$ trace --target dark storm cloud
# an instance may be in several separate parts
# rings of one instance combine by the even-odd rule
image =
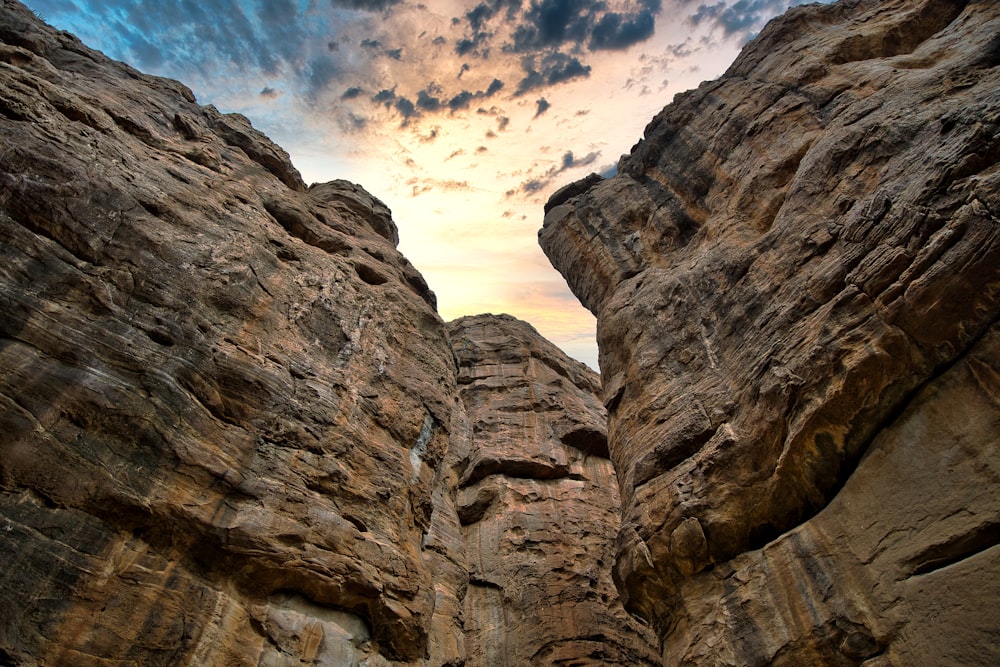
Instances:
[[[276,98],[281,94],[273,88],[269,87],[263,87],[259,93],[260,97],[267,99],[272,99]]]
[[[498,79],[494,79],[485,91],[481,90],[475,92],[464,90],[455,95],[448,101],[447,105],[452,112],[468,108],[474,100],[485,99],[493,96],[503,89],[504,83]]]
[[[525,75],[518,84],[515,95],[519,96],[531,90],[567,81],[576,78],[589,76],[592,67],[585,65],[577,58],[560,52],[552,52],[540,57],[532,56],[525,56],[521,62]]]
[[[473,30],[477,32],[481,30],[485,21],[491,18],[495,13],[495,9],[484,3],[481,3],[465,14],[468,21]]]
[[[355,99],[361,96],[365,92],[359,87],[351,87],[344,91],[344,92],[341,96],[341,100],[348,100]]]
[[[455,47],[455,53],[460,56],[475,54],[476,50],[476,42],[471,39],[462,39],[457,41]]]
[[[529,10],[525,12],[522,24],[514,31],[514,51],[523,52],[559,46],[568,43],[581,44],[585,42],[594,20],[594,11],[604,6],[601,0],[543,0],[533,2]]]

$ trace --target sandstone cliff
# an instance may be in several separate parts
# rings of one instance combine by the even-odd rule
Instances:
[[[448,447],[456,370],[447,338],[423,279],[394,248],[395,230],[384,206],[346,183],[326,184],[309,192],[284,153],[241,118],[198,105],[183,85],[137,73],[44,26],[21,6],[5,0],[0,18],[0,224],[2,231],[0,350],[0,463],[4,576],[0,645],[11,662],[58,664],[180,664],[287,664],[289,654],[337,665],[377,651],[394,660],[418,660],[427,650],[428,621],[434,609],[432,566],[421,546],[430,524],[437,469]]]
[[[138,73],[43,25],[19,3],[3,0],[0,15],[0,605],[0,665],[357,665],[656,664],[655,638],[623,610],[611,581],[613,538],[618,526],[617,483],[607,455],[605,419],[596,374],[568,359],[525,324],[504,317],[478,317],[445,326],[422,277],[396,250],[397,230],[385,205],[346,180],[306,187],[283,151],[253,129],[245,118],[198,105],[184,85]]]
[[[598,316],[603,382],[511,317],[480,316],[443,324],[422,276],[396,251],[397,230],[385,205],[346,180],[306,187],[286,155],[241,117],[199,105],[183,84],[143,75],[47,27],[14,0],[0,0],[0,664],[7,665],[682,665],[982,665],[1000,662],[995,602],[1000,592],[1000,166],[1000,5],[984,0],[857,0],[797,8],[765,29],[722,78],[681,96],[654,119],[615,177],[573,183],[550,199],[540,241],[579,297]]]
[[[844,0],[836,4],[798,7],[768,26],[720,79],[679,96],[654,119],[612,179],[592,177],[552,195],[539,240],[581,301],[596,314],[611,456],[622,488],[623,514],[615,572],[627,608],[655,624],[666,665],[985,665],[999,661],[1000,624],[993,609],[1000,589],[1000,347],[1000,166],[1000,4],[989,1],[911,0]]]
[[[482,316],[463,318],[448,325],[459,366],[459,382],[471,432],[471,450],[461,459],[457,505],[469,575],[463,618],[470,665],[659,665],[652,632],[626,615],[610,577],[619,509],[617,482],[608,456],[604,409],[600,402],[597,373],[570,359],[526,324],[509,317]]]

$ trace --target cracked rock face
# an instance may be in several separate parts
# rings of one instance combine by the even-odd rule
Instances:
[[[659,665],[653,634],[624,611],[610,576],[618,517],[617,481],[608,455],[597,373],[570,359],[523,322],[507,316],[464,317],[448,325],[459,368],[459,388],[470,432],[468,453],[457,460],[457,510],[469,576],[463,615],[469,665]]]
[[[437,469],[447,449],[455,390],[455,365],[447,337],[424,281],[395,248],[396,232],[385,206],[356,186],[337,181],[307,189],[284,153],[241,118],[196,105],[190,91],[175,82],[142,75],[43,25],[19,4],[4,0],[0,17],[0,510],[0,562],[4,563],[0,602],[0,663],[13,664],[345,664],[384,658],[408,663],[425,658],[434,608],[433,563],[422,547],[431,523]]]
[[[647,126],[644,139],[619,163],[618,176],[571,185],[551,198],[539,240],[584,304],[597,315],[604,400],[609,412],[609,448],[622,488],[623,512],[615,574],[627,607],[656,625],[668,664],[976,664],[995,651],[995,629],[971,618],[971,607],[988,608],[996,593],[1000,415],[993,387],[1000,365],[993,328],[1000,312],[1000,4],[932,0],[850,1],[796,8],[769,25],[722,78],[678,97]]]

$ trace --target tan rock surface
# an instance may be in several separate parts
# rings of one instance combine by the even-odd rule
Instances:
[[[506,316],[464,317],[448,325],[459,367],[459,383],[471,433],[468,455],[461,460],[457,504],[469,574],[463,614],[469,665],[658,665],[653,634],[625,613],[612,582],[611,572],[618,521],[617,481],[607,455],[605,427],[597,374],[569,358],[522,321]]]
[[[721,79],[679,96],[653,120],[614,178],[577,183],[553,195],[539,239],[584,304],[597,315],[610,450],[622,487],[624,517],[615,572],[627,607],[654,622],[664,643],[666,664],[958,664],[995,663],[998,627],[989,612],[998,583],[996,524],[1000,515],[996,411],[988,389],[1000,362],[996,348],[979,340],[998,318],[1000,275],[1000,4],[936,0],[849,1],[796,8],[767,27]]]
[[[424,660],[434,615],[436,555],[425,551],[440,463],[447,449],[455,397],[455,361],[426,283],[394,247],[396,232],[385,206],[358,188],[341,182],[312,187],[311,195],[284,153],[241,118],[198,105],[182,84],[140,74],[45,26],[18,4],[4,0],[0,17],[0,461],[1,662],[16,664],[350,664]]]

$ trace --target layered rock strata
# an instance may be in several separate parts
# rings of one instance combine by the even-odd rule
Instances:
[[[626,606],[655,624],[669,665],[986,664],[997,660],[997,625],[988,612],[1000,584],[1000,480],[997,323],[1000,302],[1000,4],[933,0],[846,1],[797,8],[768,25],[721,78],[675,98],[646,128],[645,137],[618,165],[618,176],[575,183],[551,197],[539,240],[583,303],[596,314],[611,453],[622,489],[623,513],[615,572]]]
[[[420,274],[396,251],[397,231],[386,206],[357,186],[342,180],[306,187],[283,150],[254,130],[245,118],[200,106],[184,85],[138,73],[43,25],[20,4],[3,0],[0,17],[0,529],[0,665],[378,665],[656,664],[652,635],[624,611],[611,581],[613,538],[618,526],[617,483],[610,463],[597,375],[561,354],[527,325],[507,317],[472,317],[446,327]]]
[[[448,325],[459,368],[459,384],[471,434],[469,451],[459,462],[457,505],[469,575],[463,618],[469,665],[659,665],[653,634],[625,613],[611,579],[619,507],[617,482],[608,456],[604,409],[600,402],[598,374],[564,354],[525,323],[508,316],[465,317]]]
[[[394,246],[396,230],[383,204],[343,181],[307,189],[285,153],[252,128],[245,118],[197,105],[191,92],[176,82],[146,76],[86,48],[70,35],[46,28],[19,4],[4,0],[0,18],[0,382],[0,562],[4,563],[0,602],[0,662],[7,664],[357,664],[366,659],[417,662],[429,655],[436,568],[423,544],[430,527],[439,465],[446,453],[455,403],[456,370],[449,342],[425,282]]]

